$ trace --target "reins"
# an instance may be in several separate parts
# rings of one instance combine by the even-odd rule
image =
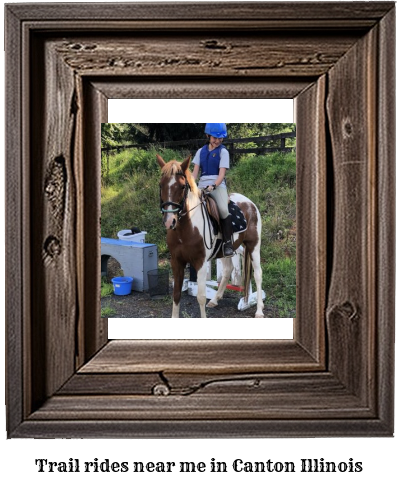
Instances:
[[[201,206],[201,211],[203,222],[203,237],[204,243],[207,249],[210,250],[213,248],[214,240],[212,237],[212,224],[209,213],[206,208],[206,199],[201,195],[200,202],[189,210],[184,213],[180,215],[179,219],[184,216],[199,206]],[[208,223],[209,237],[210,242],[208,246],[205,236],[206,234],[205,229],[206,231],[206,223]]]
[[[203,237],[204,243],[207,249],[210,250],[213,248],[214,240],[212,237],[212,224],[209,213],[206,208],[206,200],[202,195],[201,203],[200,201],[201,206],[201,210],[203,221]],[[209,248],[208,246],[205,237],[206,231],[205,233],[206,227],[206,220],[208,224],[208,225],[210,244]]]

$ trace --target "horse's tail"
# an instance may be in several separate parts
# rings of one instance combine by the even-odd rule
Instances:
[[[250,254],[246,247],[245,246],[244,255],[244,296],[245,302],[248,302],[249,294],[249,289],[251,280],[252,272],[252,265],[251,261]]]

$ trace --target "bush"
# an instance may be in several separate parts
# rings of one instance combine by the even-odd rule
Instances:
[[[148,232],[147,241],[157,244],[160,255],[167,254],[166,233],[161,221],[161,217],[159,209],[159,190],[160,170],[156,160],[157,152],[167,161],[174,159],[182,160],[182,155],[169,149],[164,151],[154,148],[150,151],[135,149],[118,154],[110,159],[110,177],[107,183],[101,189],[101,237],[117,238],[117,234],[120,230],[135,227]]]

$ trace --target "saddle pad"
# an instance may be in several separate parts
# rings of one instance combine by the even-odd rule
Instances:
[[[232,225],[233,233],[240,233],[245,231],[247,227],[247,222],[245,217],[242,211],[236,203],[232,201],[229,201],[228,208],[230,215],[231,213],[232,219]]]

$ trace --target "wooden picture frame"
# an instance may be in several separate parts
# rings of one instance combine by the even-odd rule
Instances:
[[[9,438],[103,437],[340,436],[389,436],[393,434],[394,270],[394,169],[395,163],[394,64],[395,10],[393,2],[253,3],[219,3],[216,21],[205,3],[175,4],[10,4],[6,6],[6,133],[7,425]],[[295,98],[297,120],[297,211],[298,243],[297,312],[293,340],[281,341],[107,341],[106,321],[100,319],[100,123],[106,121],[107,98],[138,98]]]

